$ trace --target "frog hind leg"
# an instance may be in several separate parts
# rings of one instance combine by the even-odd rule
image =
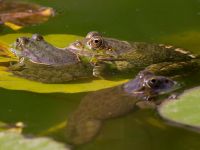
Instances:
[[[102,125],[102,121],[100,120],[88,120],[84,121],[77,123],[72,125],[74,126],[69,125],[68,130],[67,136],[68,140],[71,144],[78,145],[86,143],[92,140],[97,135],[100,130]]]
[[[194,60],[182,62],[167,62],[155,64],[149,66],[144,69],[148,71],[149,71],[157,75],[161,75],[166,76],[173,77],[173,78],[186,76],[191,74],[200,69],[200,60],[198,59],[194,59]]]

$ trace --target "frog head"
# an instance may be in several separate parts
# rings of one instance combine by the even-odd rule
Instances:
[[[73,51],[78,53],[84,51],[84,52],[88,52],[95,53],[96,51],[105,50],[109,50],[111,47],[110,48],[108,44],[107,44],[105,40],[100,33],[94,31],[90,32],[89,32],[84,39],[80,40],[77,41],[73,43],[69,46]]]
[[[42,36],[38,34],[34,34],[32,37],[21,37],[17,38],[15,42],[14,43],[11,47],[11,51],[18,57],[26,57],[31,58],[31,56],[33,56],[35,52],[42,50],[40,49],[46,45],[48,44],[44,41],[44,40],[43,36]]]
[[[165,94],[173,91],[179,88],[180,88],[180,84],[179,84],[175,81],[167,77],[163,76],[158,76],[148,71],[141,71],[136,77],[136,78],[124,84],[123,89],[124,87],[124,91],[137,97],[140,98],[147,100],[158,95]]]
[[[74,53],[75,53],[81,57],[82,56],[92,58],[96,60],[113,60],[118,59],[118,53],[121,51],[123,51],[131,49],[131,45],[127,42],[118,40],[116,39],[106,38],[102,36],[99,32],[93,31],[91,32],[89,32],[84,39],[80,40],[77,41],[69,45],[69,49]]]

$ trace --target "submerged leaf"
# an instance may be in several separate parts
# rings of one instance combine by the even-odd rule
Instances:
[[[47,138],[27,138],[20,134],[11,132],[0,132],[0,150],[70,150],[64,144],[60,143],[57,142],[51,139]]]
[[[18,25],[11,22],[6,22],[3,24],[9,27],[14,30],[18,30],[24,27],[19,25]]]
[[[185,125],[196,128],[199,128],[198,131],[200,128],[200,88],[193,88],[195,89],[188,90],[183,93],[177,100],[168,100],[162,104],[159,108],[159,112],[161,116],[171,122],[172,122],[176,123],[173,125]]]
[[[18,122],[13,124],[12,122],[12,124],[8,124],[3,122],[0,122],[0,131],[6,131],[14,133],[22,133],[23,129],[25,126],[26,125],[22,122]]]
[[[43,7],[39,5],[31,3],[20,2],[10,1],[0,1],[0,21],[6,25],[14,30],[18,30],[27,25],[32,25],[42,23],[48,20],[50,18],[48,17],[54,16],[55,13],[53,9],[49,7]]]

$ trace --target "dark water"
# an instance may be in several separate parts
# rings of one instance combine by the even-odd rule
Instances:
[[[46,23],[37,26],[27,27],[17,32],[25,32],[47,34],[72,34],[85,36],[86,33],[92,30],[96,30],[101,32],[106,36],[132,41],[161,42],[173,44],[181,47],[188,48],[196,52],[200,52],[200,44],[198,40],[200,37],[200,1],[198,0],[146,0],[90,0],[58,0],[54,1],[38,0],[30,0],[46,6],[51,6],[57,10],[57,16]],[[97,138],[93,141],[77,148],[81,150],[96,150],[100,149],[107,150],[113,149],[120,150],[128,150],[132,149],[147,150],[145,149],[158,150],[170,149],[179,150],[200,150],[200,134],[179,128],[167,126],[158,116],[156,112],[152,110],[141,110],[130,114],[124,117],[107,121],[105,125]],[[52,127],[65,121],[71,111],[75,109],[81,99],[86,93],[62,94],[64,93],[41,94],[24,91],[16,91],[0,89],[1,96],[0,113],[0,120],[7,122],[23,121],[27,126],[24,133],[39,135],[44,131]],[[50,136],[54,137],[59,140],[65,141],[61,131],[50,133]],[[16,32],[7,28],[0,33],[5,34]]]

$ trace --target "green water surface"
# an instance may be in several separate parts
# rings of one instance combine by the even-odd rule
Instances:
[[[181,47],[189,49],[200,54],[200,0],[110,0],[54,0],[50,1],[44,0],[29,0],[32,2],[38,3],[43,5],[52,7],[57,11],[57,15],[46,23],[36,26],[26,27],[18,31],[14,31],[8,28],[4,28],[0,34],[5,34],[19,32],[39,33],[43,35],[50,34],[72,34],[84,36],[91,30],[95,30],[103,33],[103,35],[131,41],[140,41],[162,43],[172,44]],[[176,150],[200,150],[200,134],[183,129],[169,126],[164,123],[158,116],[156,112],[152,110],[141,110],[120,118],[107,121],[105,125],[97,138],[91,142],[76,148],[82,150],[108,150],[112,149],[119,150],[163,150],[167,149]],[[0,121],[11,122],[23,121],[26,125],[24,132],[28,134],[40,135],[50,128],[64,122],[69,115],[71,111],[75,109],[81,99],[86,93],[56,93],[46,94],[12,90],[0,89]],[[61,131],[56,131],[48,135],[65,142],[64,138]]]

